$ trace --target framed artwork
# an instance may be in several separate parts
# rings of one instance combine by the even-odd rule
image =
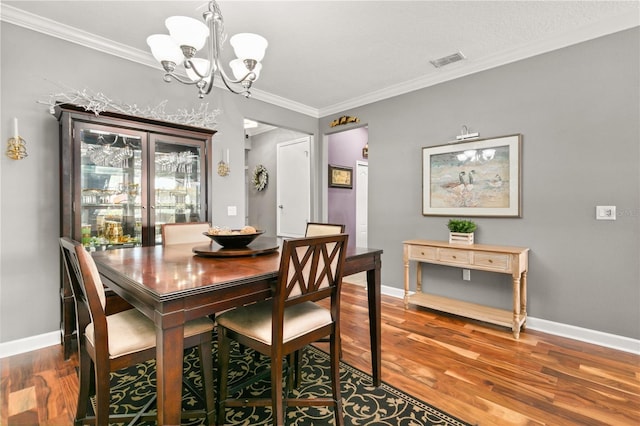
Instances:
[[[521,134],[474,140],[423,148],[423,216],[454,216],[521,217],[521,152],[522,138]]]
[[[353,168],[349,167],[339,166],[333,165],[329,165],[329,169],[328,173],[329,179],[329,187],[342,188],[347,188],[351,189],[353,186]]]

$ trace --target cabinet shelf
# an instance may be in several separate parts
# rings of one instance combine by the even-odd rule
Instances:
[[[140,204],[116,203],[107,203],[85,204],[87,203],[83,204],[82,205],[83,208],[123,208],[127,207],[140,208],[143,206]]]
[[[481,321],[510,328],[513,326],[513,312],[506,310],[473,303],[427,293],[414,293],[408,297],[409,303],[431,309],[456,315],[475,319]],[[525,322],[525,318],[520,318],[518,326],[522,326]]]

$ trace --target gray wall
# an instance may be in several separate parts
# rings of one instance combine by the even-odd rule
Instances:
[[[115,101],[153,108],[167,99],[166,113],[173,113],[181,109],[191,110],[200,106],[195,89],[176,83],[163,83],[161,71],[127,61],[58,39],[2,22],[1,30],[1,108],[0,123],[3,142],[0,169],[0,343],[52,332],[58,329],[60,319],[58,238],[59,234],[59,199],[58,122],[39,101],[48,99],[50,94],[85,89],[92,93],[101,92]],[[214,89],[214,93],[205,99],[210,109],[219,108],[224,112],[219,118],[214,143],[212,164],[216,167],[221,152],[230,151],[231,174],[223,178],[212,172],[210,218],[214,223],[234,227],[242,226],[245,221],[244,133],[242,120],[245,116],[269,123],[283,123],[317,137],[318,119],[255,100],[233,95],[224,90]],[[12,134],[13,116],[19,119],[21,137],[26,138],[29,157],[20,162],[5,157],[6,141]],[[227,206],[237,206],[237,216],[227,217]]]
[[[394,98],[346,111],[369,125],[369,188],[376,189],[369,192],[369,246],[383,248],[383,285],[401,288],[403,284],[402,240],[415,238],[447,240],[446,217],[424,217],[421,213],[421,148],[453,141],[464,124],[484,137],[521,133],[523,137],[523,218],[478,218],[478,243],[531,247],[527,311],[533,317],[638,339],[640,335],[640,110],[640,30],[635,28]],[[471,271],[471,282],[462,281],[460,271],[452,268],[429,266],[424,274],[424,286],[433,292],[505,308],[511,307],[510,277]],[[595,205],[617,205],[618,221],[595,221]],[[328,124],[345,112],[321,120],[321,129],[329,129]]]

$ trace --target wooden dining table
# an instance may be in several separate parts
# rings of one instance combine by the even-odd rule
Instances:
[[[104,284],[154,322],[156,327],[157,359],[157,401],[158,425],[179,425],[181,415],[183,348],[183,328],[186,321],[223,311],[227,309],[270,298],[279,268],[280,250],[253,255],[231,256],[206,256],[194,254],[194,244],[139,247],[94,252],[93,257]],[[347,251],[344,269],[344,276],[366,271],[367,283],[373,385],[379,386],[381,382],[381,312],[381,249],[349,247]],[[260,237],[260,244],[277,244],[277,240]],[[211,250],[215,252],[215,242]]]

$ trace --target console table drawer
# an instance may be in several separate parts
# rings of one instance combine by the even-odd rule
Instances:
[[[437,260],[437,249],[433,247],[429,247],[417,246],[413,245],[409,247],[409,258],[417,260]]]
[[[474,252],[473,266],[474,265],[499,271],[507,272],[511,271],[511,255],[500,254],[485,252]]]
[[[438,260],[443,262],[461,264],[465,265],[467,264],[471,264],[472,255],[470,251],[460,250],[455,250],[440,248]]]

